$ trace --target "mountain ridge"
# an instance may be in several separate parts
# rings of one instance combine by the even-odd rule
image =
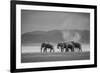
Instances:
[[[55,43],[63,41],[66,41],[67,38],[67,42],[69,40],[73,40],[74,39],[79,42],[84,43],[90,43],[90,31],[86,30],[52,30],[50,31],[34,31],[25,33],[21,35],[21,41],[22,45],[25,44],[29,43],[27,44],[31,43],[35,43],[50,42]]]

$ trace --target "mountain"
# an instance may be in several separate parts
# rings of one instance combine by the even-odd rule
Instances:
[[[89,42],[90,40],[90,31],[86,30],[54,30],[50,31],[34,31],[25,33],[21,35],[22,46],[24,44],[37,43],[48,42],[57,43],[61,41],[68,41],[72,40],[77,41],[83,43],[91,43]]]
[[[43,31],[35,31],[26,33],[21,36],[22,40],[22,44],[27,43],[41,43],[47,41],[47,42],[51,42],[55,43],[61,41],[63,41],[62,35],[61,31],[57,30],[52,30],[54,31],[47,31],[49,32]]]

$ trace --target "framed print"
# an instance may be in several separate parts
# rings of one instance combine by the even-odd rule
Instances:
[[[84,68],[97,67],[97,7],[92,5],[84,5],[72,4],[52,3],[41,2],[25,1],[11,1],[11,72],[15,72],[32,71],[54,70],[63,69],[69,69]]]

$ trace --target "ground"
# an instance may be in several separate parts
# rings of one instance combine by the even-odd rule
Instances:
[[[61,53],[59,49],[56,48],[56,46],[54,47],[55,51],[54,53],[48,53],[50,52],[46,53],[41,53],[40,48],[39,46],[33,46],[35,47],[31,46],[24,46],[22,47],[21,60],[22,63],[35,62],[39,62],[54,61],[67,61],[71,60],[69,61],[74,60],[86,60],[90,59],[90,50],[89,45],[82,45],[82,52],[78,52],[78,50],[75,50],[75,52],[71,52]]]
[[[22,56],[21,61],[22,63],[33,62],[40,62],[53,61],[62,61],[75,60],[85,60],[90,59],[90,52],[68,52],[66,53],[23,53]]]

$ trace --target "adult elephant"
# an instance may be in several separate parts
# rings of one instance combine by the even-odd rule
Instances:
[[[74,49],[79,49],[79,51],[82,51],[81,44],[77,42],[72,41],[70,42],[74,45]]]
[[[73,51],[74,53],[74,45],[73,44],[69,42],[65,42],[64,45],[65,43],[65,50],[67,53],[70,49],[72,53]]]
[[[60,52],[64,52],[64,43],[58,43],[57,45],[57,49],[60,49],[62,51]]]
[[[68,52],[70,49],[73,53],[74,51],[74,45],[72,43],[68,42],[64,42],[62,43],[58,43],[57,46],[58,49],[61,49],[61,52],[64,52],[65,49],[65,52]]]
[[[53,45],[45,43],[42,43],[41,46],[41,52],[44,51],[42,52],[47,52],[47,49],[50,49],[50,52],[54,52],[54,50]]]

